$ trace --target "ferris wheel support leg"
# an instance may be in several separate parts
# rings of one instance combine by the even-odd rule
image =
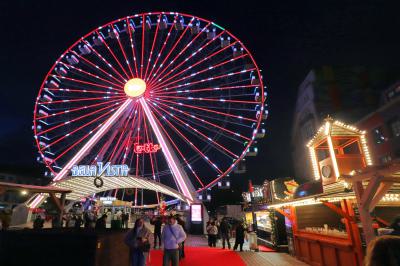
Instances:
[[[90,139],[75,155],[63,168],[55,177],[52,182],[57,182],[66,176],[73,165],[77,164],[93,147],[97,142],[119,118],[133,101],[132,99],[127,99],[114,113],[99,129]],[[33,197],[35,197],[28,205],[29,208],[35,208],[41,204],[45,200],[45,196],[40,194]]]
[[[177,157],[167,139],[163,134],[157,124],[153,115],[145,99],[143,97],[139,100],[142,106],[146,116],[159,143],[162,151],[164,155],[175,180],[179,187],[181,191],[191,202],[195,202],[195,197],[196,191],[185,171],[179,166],[178,162],[179,162]]]

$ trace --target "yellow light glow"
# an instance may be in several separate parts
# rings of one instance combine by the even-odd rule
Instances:
[[[335,172],[335,176],[337,177],[341,176],[340,175],[336,159],[336,156],[334,150],[332,141],[331,136],[328,136],[327,139],[328,144],[331,158],[332,160],[332,164]]]
[[[124,92],[125,92],[127,96],[132,97],[132,98],[142,96],[146,90],[146,84],[144,80],[139,78],[132,78],[134,79],[130,79],[125,85],[124,88]]]
[[[26,190],[22,190],[21,193],[23,195],[27,195],[28,192]]]
[[[309,150],[312,163],[313,170],[315,179],[318,180],[320,179],[320,175],[318,165],[316,154],[314,148],[310,147],[309,146]]]

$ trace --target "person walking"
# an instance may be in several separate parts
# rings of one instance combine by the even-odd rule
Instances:
[[[163,262],[163,266],[170,266],[170,262],[172,266],[179,266],[179,249],[181,244],[186,238],[186,234],[183,229],[181,225],[178,224],[174,216],[169,216],[167,224],[164,227],[162,231],[162,240],[164,248]]]
[[[220,232],[222,243],[223,249],[225,249],[225,242],[227,242],[228,248],[229,249],[231,249],[230,241],[230,236],[231,226],[228,222],[226,218],[227,217],[224,217],[221,222],[220,225]]]
[[[217,226],[216,226],[214,221],[209,224],[206,229],[209,237],[209,246],[212,247],[216,247],[216,243],[217,239],[218,230]]]
[[[236,227],[236,231],[235,229],[236,234],[235,243],[233,249],[234,250],[236,250],[239,245],[240,247],[240,251],[243,251],[243,247],[245,236],[245,229],[242,223],[240,222],[239,222]]]
[[[157,248],[157,238],[158,240],[158,247],[161,248],[161,232],[162,222],[161,217],[153,217],[150,222],[153,226],[154,224],[154,248]]]
[[[179,251],[179,260],[183,259],[185,256],[185,242],[184,240],[181,244]],[[181,215],[177,214],[176,217],[177,223],[182,226],[182,227],[186,234],[186,226],[185,222],[182,218]]]
[[[150,247],[149,238],[151,233],[149,229],[144,225],[144,220],[141,218],[139,218],[135,221],[134,228],[129,231],[126,235],[124,241],[126,245],[130,248],[130,266],[142,266],[146,265],[146,260],[149,250],[150,252]]]
[[[36,217],[36,218],[33,223],[33,229],[42,229],[44,225],[44,220],[39,213]]]
[[[95,229],[106,229],[106,224],[107,216],[108,215],[104,214],[98,219],[97,219],[95,227]]]
[[[129,215],[126,211],[126,214],[123,210],[121,217],[122,215],[122,228],[124,228],[128,229],[129,225]]]

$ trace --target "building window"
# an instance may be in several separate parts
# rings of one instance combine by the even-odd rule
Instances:
[[[385,137],[383,133],[383,129],[382,127],[378,127],[372,130],[372,135],[375,143],[377,144],[381,144],[385,141]]]
[[[400,119],[398,118],[396,118],[396,119],[392,121],[389,123],[391,132],[393,136],[393,137],[397,137],[400,136]]]

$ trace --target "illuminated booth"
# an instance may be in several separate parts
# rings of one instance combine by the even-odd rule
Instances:
[[[293,179],[289,178],[279,178],[272,181],[265,180],[262,186],[254,186],[254,190],[252,193],[246,192],[242,194],[244,200],[246,204],[244,211],[245,211],[245,222],[251,229],[256,231],[257,235],[258,244],[263,245],[281,251],[288,251],[288,243],[286,223],[286,217],[274,209],[268,208],[268,205],[290,198],[297,186]],[[251,228],[252,224],[254,228]]]
[[[389,166],[373,167],[366,141],[365,132],[341,122],[327,118],[315,136],[307,145],[312,163],[315,180],[299,186],[291,199],[270,204],[268,208],[277,211],[286,217],[287,227],[291,228],[292,234],[288,234],[289,250],[299,259],[313,265],[363,265],[366,245],[380,230],[379,228],[387,226],[392,219],[400,213],[400,165],[396,164]]]

